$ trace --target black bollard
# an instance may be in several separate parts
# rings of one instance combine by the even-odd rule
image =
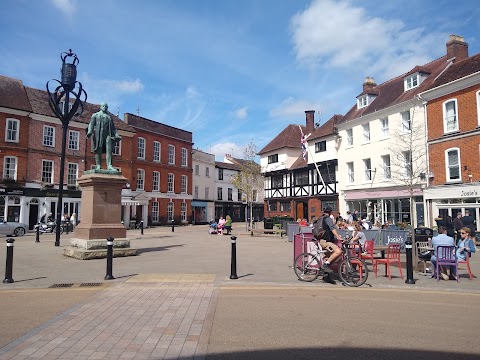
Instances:
[[[143,220],[140,221],[140,225],[141,235],[145,234],[144,233],[144,224]]]
[[[40,232],[40,228],[41,224],[38,224],[36,230],[36,235],[35,242],[38,243],[40,242],[39,238]]]
[[[174,221],[172,218],[172,232],[174,232]]]
[[[13,265],[13,248],[15,239],[10,238],[6,240],[7,244],[6,266],[5,274],[5,278],[2,283],[13,283],[14,281],[12,277]]]
[[[113,262],[113,242],[114,238],[110,236],[107,240],[107,271],[106,275],[104,279],[107,280],[111,280],[115,278],[112,274]]]
[[[232,248],[231,251],[231,272],[230,279],[238,279],[237,273],[236,256],[236,236],[232,236],[231,239]]]
[[[406,258],[406,262],[407,278],[405,281],[406,284],[415,284],[416,281],[413,278],[413,271],[412,250],[412,239],[411,234],[407,234],[407,239],[405,242]]]

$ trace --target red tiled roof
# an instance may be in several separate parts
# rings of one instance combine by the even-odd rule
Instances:
[[[430,74],[419,86],[408,91],[404,91],[404,79],[411,71],[390,80],[374,87],[378,92],[378,96],[366,107],[358,109],[356,104],[347,112],[341,121],[343,123],[372,113],[412,99],[418,94],[428,89],[433,85],[436,76],[438,76],[445,68],[447,66],[446,55],[422,66],[415,67],[415,72],[419,71]]]
[[[333,116],[327,121],[319,127],[314,129],[314,130],[309,138],[310,139],[315,139],[334,134],[335,132],[337,123],[341,122],[344,116],[337,114]]]
[[[240,171],[241,169],[239,165],[223,162],[215,161],[215,167],[224,169]]]
[[[26,111],[31,112],[32,108],[30,104],[22,82],[22,81],[0,75],[0,107]]]
[[[141,129],[149,132],[163,135],[182,140],[188,142],[192,143],[192,132],[187,131],[167,125],[148,119],[129,113],[125,113],[124,118],[125,122],[135,128]]]
[[[262,149],[257,153],[260,155],[269,152],[284,148],[300,148],[301,143],[300,142],[301,136],[301,132],[298,125],[290,124],[268,144]],[[305,126],[300,125],[304,133],[305,131]]]
[[[32,111],[37,114],[54,117],[57,117],[50,108],[49,103],[48,93],[46,91],[32,88],[28,87],[24,87],[26,92],[32,108]],[[89,123],[92,115],[96,112],[100,110],[100,105],[84,102],[84,109],[83,113],[79,116],[73,118],[72,120],[83,123]],[[120,119],[115,115],[109,112],[109,113],[113,120],[117,129],[131,132],[135,132],[133,128]]]
[[[461,61],[453,63],[450,67],[437,78],[431,87],[432,88],[440,86],[478,72],[480,72],[480,53],[473,56],[467,58]]]
[[[308,163],[305,160],[304,161],[302,156],[299,156],[295,162],[290,166],[289,170],[294,170],[299,169],[306,168],[308,167]],[[308,161],[308,158],[307,159]]]

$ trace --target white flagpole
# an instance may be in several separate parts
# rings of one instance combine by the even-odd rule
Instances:
[[[308,136],[310,136],[310,134],[308,134],[305,138],[301,127],[299,124],[299,128],[301,132],[302,136],[305,140],[305,142],[304,142],[309,156],[313,161],[313,156],[310,151],[307,140]],[[324,188],[326,188],[323,178],[321,174],[318,166],[316,162],[314,160],[313,162],[319,177],[321,181]]]

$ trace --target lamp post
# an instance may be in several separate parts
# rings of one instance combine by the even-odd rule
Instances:
[[[87,98],[87,93],[84,91],[81,83],[76,81],[77,71],[76,67],[79,62],[79,58],[70,50],[67,52],[63,52],[60,56],[62,60],[61,77],[61,81],[54,79],[47,82],[46,86],[49,98],[49,104],[51,109],[62,122],[62,139],[59,188],[56,221],[56,231],[55,246],[60,246],[60,236],[61,214],[63,210],[63,193],[64,181],[65,159],[66,141],[68,126],[71,119],[75,116],[79,116],[83,111],[83,104]],[[58,84],[53,92],[50,92],[49,85],[52,81]],[[70,109],[70,94],[75,99]],[[70,63],[66,62],[68,57],[71,61]],[[83,100],[80,98],[84,96]]]

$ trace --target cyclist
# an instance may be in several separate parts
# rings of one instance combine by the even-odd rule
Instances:
[[[324,261],[322,267],[324,271],[328,274],[332,272],[330,265],[337,258],[342,255],[342,251],[334,242],[335,238],[341,241],[343,241],[342,237],[339,235],[338,230],[331,217],[331,214],[333,210],[330,206],[324,208],[323,230],[324,228],[325,232],[322,239],[319,239],[319,244],[326,252],[328,259]]]

